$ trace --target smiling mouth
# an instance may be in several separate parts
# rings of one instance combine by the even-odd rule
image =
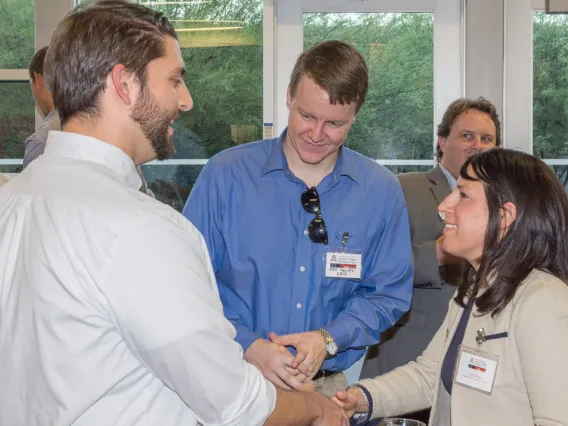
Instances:
[[[453,224],[445,224],[444,227],[446,229],[456,229],[457,227],[457,225]]]

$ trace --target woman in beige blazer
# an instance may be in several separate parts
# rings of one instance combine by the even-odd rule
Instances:
[[[533,426],[568,426],[568,202],[565,190],[549,167],[537,158],[517,151],[494,149],[470,158],[462,167],[457,187],[438,207],[444,222],[443,249],[467,260],[470,266],[466,278],[451,302],[444,322],[427,348],[417,360],[374,379],[361,380],[357,385],[337,394],[335,398],[360,425],[374,418],[395,416],[432,407],[429,424],[433,426]]]

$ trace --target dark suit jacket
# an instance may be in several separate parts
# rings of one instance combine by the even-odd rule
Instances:
[[[448,303],[455,291],[462,274],[462,267],[455,265],[439,268],[435,247],[436,240],[442,234],[443,224],[438,214],[437,207],[450,192],[450,187],[441,169],[437,167],[428,172],[402,174],[398,176],[407,203],[411,233],[414,267],[414,289],[411,310],[401,318],[396,325],[382,334],[380,344],[369,348],[361,374],[361,378],[368,378],[384,374],[417,358],[427,346],[442,323],[446,314]]]

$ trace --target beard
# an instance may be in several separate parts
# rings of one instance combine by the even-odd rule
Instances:
[[[161,107],[151,94],[147,87],[145,87],[136,103],[131,118],[140,125],[141,130],[145,137],[149,140],[158,160],[164,160],[172,158],[175,153],[175,146],[173,142],[173,138],[169,135],[169,128],[171,121],[178,117],[178,111],[169,111],[165,108]]]

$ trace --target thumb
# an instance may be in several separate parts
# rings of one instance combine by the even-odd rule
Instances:
[[[270,339],[272,342],[282,346],[295,346],[294,342],[293,335],[286,335],[280,336],[273,332],[270,332],[269,335]]]

